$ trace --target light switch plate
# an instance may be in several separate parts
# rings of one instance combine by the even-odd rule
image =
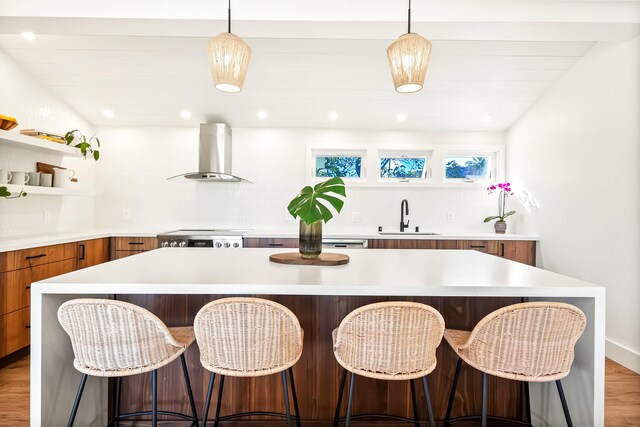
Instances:
[[[447,215],[447,221],[450,222],[454,222],[455,219],[454,212],[448,212]]]

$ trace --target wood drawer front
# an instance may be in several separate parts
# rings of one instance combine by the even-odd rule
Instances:
[[[11,313],[0,315],[0,357],[10,354],[23,348],[30,344],[30,308],[26,308],[15,311]]]
[[[498,249],[497,256],[501,257],[533,266],[536,265],[536,241],[516,241],[510,240],[508,241],[498,241]]]
[[[11,271],[35,266],[60,261],[77,257],[77,242],[64,244],[40,247],[15,251],[0,253],[0,272]]]
[[[371,239],[368,243],[368,247],[374,249],[436,249],[437,244],[435,240],[419,239]]]
[[[262,248],[298,248],[299,244],[298,238],[245,238],[243,241],[243,246],[249,248],[253,247]]]
[[[0,273],[0,314],[5,314],[11,312],[30,306],[30,289],[32,283],[62,274],[73,272],[76,268],[76,259],[69,259],[61,261],[9,272]]]
[[[469,250],[469,249],[491,254],[498,254],[498,242],[494,240],[458,240],[457,243],[457,249]]]
[[[112,239],[115,241],[115,251],[143,251],[157,249],[158,245],[157,239],[154,237],[116,237]]]

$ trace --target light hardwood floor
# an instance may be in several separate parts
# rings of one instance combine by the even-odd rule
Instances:
[[[605,425],[611,427],[640,426],[640,376],[613,361],[606,359],[605,415]],[[0,426],[27,426],[29,418],[29,357],[25,357],[12,364],[0,369]]]

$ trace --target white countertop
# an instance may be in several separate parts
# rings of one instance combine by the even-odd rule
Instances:
[[[604,296],[604,288],[579,280],[497,257],[474,251],[418,250],[340,250],[351,257],[350,263],[344,266],[328,267],[283,265],[269,262],[268,257],[271,253],[286,252],[291,250],[249,248],[223,251],[209,248],[164,248],[70,273],[36,283],[31,290],[38,294],[233,294],[356,295],[423,296],[494,296],[571,297]]]
[[[20,236],[0,237],[0,252],[4,252],[66,243],[108,237],[126,236],[131,237],[154,237],[158,234],[168,230],[152,230],[93,229],[95,230],[61,232]],[[499,235],[492,233],[479,234],[455,232],[444,233],[437,235],[422,235],[407,232],[401,235],[381,235],[376,232],[372,233],[352,232],[346,231],[324,233],[324,238],[347,239],[415,239],[448,240],[462,239],[469,240],[538,240],[538,236],[532,235],[510,234]],[[297,230],[251,230],[243,234],[245,238],[298,238]]]

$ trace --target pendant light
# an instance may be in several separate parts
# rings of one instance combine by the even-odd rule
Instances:
[[[225,92],[240,92],[243,86],[251,55],[251,49],[241,38],[231,32],[231,0],[229,0],[228,15],[228,32],[220,34],[210,40],[208,46],[209,60],[215,88]]]
[[[387,52],[391,73],[396,91],[400,93],[410,93],[419,91],[423,87],[430,56],[432,45],[430,41],[416,33],[411,33],[411,0],[409,0],[408,19],[408,32],[402,35],[388,47]]]

